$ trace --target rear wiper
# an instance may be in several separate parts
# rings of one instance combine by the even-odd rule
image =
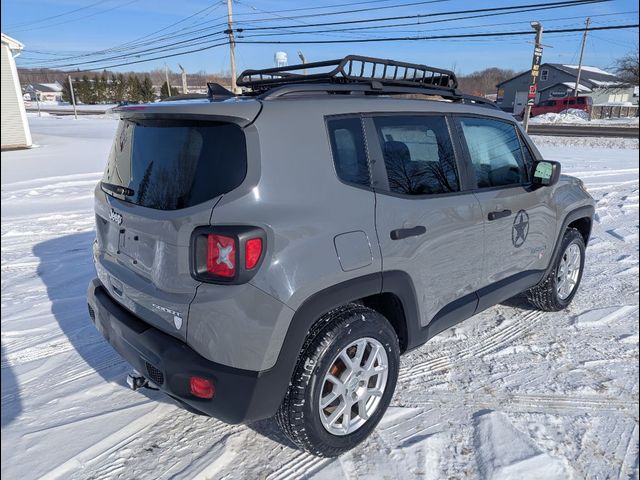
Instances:
[[[108,191],[124,196],[133,196],[135,192],[133,189],[124,186],[102,182],[101,183],[101,188],[106,191]]]

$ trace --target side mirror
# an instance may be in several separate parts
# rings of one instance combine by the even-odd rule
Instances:
[[[534,162],[533,169],[532,184],[537,187],[548,186],[552,186],[558,183],[561,171],[561,166],[560,162],[543,160]]]

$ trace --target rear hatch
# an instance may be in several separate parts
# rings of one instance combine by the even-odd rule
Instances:
[[[247,152],[245,138],[241,125],[227,121],[176,118],[166,115],[143,115],[121,119],[103,178],[96,190],[95,205],[97,230],[96,267],[101,281],[116,300],[148,323],[180,339],[186,340],[189,307],[199,284],[190,274],[190,240],[194,228],[209,224],[213,208],[222,195],[233,190],[243,182],[247,171]]]

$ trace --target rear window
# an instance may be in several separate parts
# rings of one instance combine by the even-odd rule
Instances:
[[[120,122],[102,181],[104,191],[128,202],[154,209],[175,210],[200,204],[232,190],[241,184],[246,175],[247,165],[245,136],[241,128],[235,124],[190,120],[133,120],[127,119]],[[125,187],[124,194],[114,193],[115,187]]]

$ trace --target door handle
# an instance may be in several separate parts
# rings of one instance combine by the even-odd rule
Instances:
[[[426,227],[422,226],[418,226],[411,228],[403,228],[392,230],[390,233],[390,238],[393,240],[398,240],[413,236],[418,236],[426,233]]]
[[[488,215],[488,220],[491,221],[496,220],[502,218],[509,217],[512,213],[512,211],[508,209],[504,209],[506,210],[490,212]]]

